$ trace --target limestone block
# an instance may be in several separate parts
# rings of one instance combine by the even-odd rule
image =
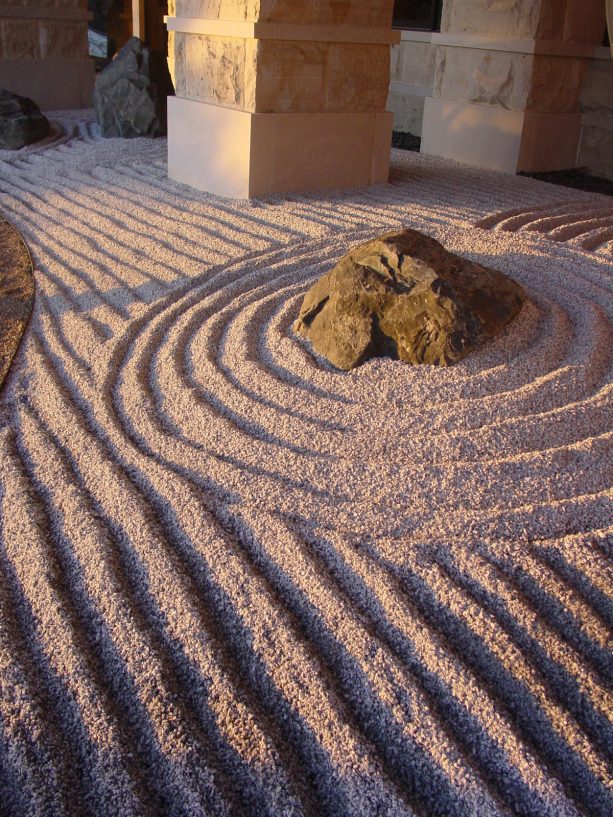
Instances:
[[[433,83],[435,63],[436,47],[426,42],[418,42],[403,41],[392,48],[395,58],[392,63],[391,74],[392,81],[401,82],[410,85],[431,88]]]
[[[562,170],[575,166],[581,125],[581,114],[577,112],[552,112],[528,111],[523,114],[524,121],[522,131],[521,144],[517,164],[517,171],[532,172]]]
[[[168,34],[168,58],[167,56],[169,71],[173,84],[176,90],[175,56],[175,32],[169,29]]]
[[[375,111],[384,109],[389,85],[389,46],[342,43],[322,43],[213,37],[175,32],[173,55],[177,94],[184,98],[217,104],[252,112],[276,112]]]
[[[5,18],[1,22],[2,57],[6,59],[36,59],[40,57],[39,36],[39,22],[35,19],[27,19]]]
[[[181,33],[177,32],[175,39],[175,68],[178,80],[177,93],[185,98],[222,105],[234,108],[253,111],[255,106],[256,50],[256,40],[214,37]]]
[[[342,25],[391,27],[393,8],[393,0],[176,0],[176,16],[212,19],[323,25]]]
[[[312,0],[312,24],[352,25],[356,26],[391,27],[393,12],[393,0]],[[294,0],[295,5],[306,5],[303,0]]]
[[[416,136],[421,136],[422,133],[425,96],[418,96],[408,93],[403,93],[391,90],[388,98],[387,109],[393,111],[394,119],[394,130],[406,133],[410,133]]]
[[[389,88],[389,46],[382,45],[345,44],[331,43],[328,48],[328,57],[325,68],[324,110],[329,112],[336,111],[384,111]]]
[[[214,19],[244,21],[254,21],[258,19],[259,5],[259,0],[176,0],[176,16],[191,17],[207,19]]]
[[[605,60],[589,60],[579,99],[580,110],[584,112],[608,114],[613,114],[613,62],[610,58]]]
[[[485,36],[515,38],[535,37],[539,25],[541,0],[446,0],[444,8],[441,30],[450,33],[464,33]]]
[[[326,90],[325,83],[326,64],[328,60],[329,45],[325,43],[269,41],[259,41],[257,52],[257,110],[261,112],[316,111],[323,110]]]
[[[534,56],[532,85],[526,104],[526,108],[533,111],[549,111],[568,112],[577,110],[577,103],[586,68],[586,61],[582,59],[545,56]]]
[[[605,2],[601,0],[567,0],[564,17],[563,40],[571,42],[585,42],[601,45],[606,24],[605,9]]]
[[[50,8],[55,6],[55,0],[0,0],[0,8],[4,7],[13,8]]]
[[[60,21],[42,20],[40,24],[40,46],[42,58],[86,57],[88,53],[87,25],[85,21]]]
[[[607,127],[589,126],[584,126],[581,135],[581,140],[576,164],[581,167],[588,167],[592,174],[613,180],[613,116],[603,117],[603,125],[606,121]]]
[[[433,88],[433,95],[442,98],[466,101],[491,105],[513,110],[524,110],[531,90],[531,79],[534,59],[532,55],[518,53],[442,46],[437,49]]]

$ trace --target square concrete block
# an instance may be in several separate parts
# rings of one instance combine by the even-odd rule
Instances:
[[[359,187],[387,181],[393,116],[388,113],[293,113],[257,114],[171,97],[168,101],[168,177],[201,190],[232,198],[246,198],[280,192]]]
[[[486,168],[511,173],[516,173],[522,135],[524,112],[512,111],[498,107],[444,99],[428,98],[425,102],[422,136],[421,152],[444,157]]]

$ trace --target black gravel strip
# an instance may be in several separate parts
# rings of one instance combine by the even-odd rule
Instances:
[[[392,147],[400,149],[419,152],[421,144],[421,138],[407,132],[402,132],[394,131],[392,135]]]
[[[546,182],[582,190],[589,192],[594,192],[610,196],[613,195],[613,181],[600,177],[590,175],[585,167],[565,170],[533,173],[522,172],[517,175],[525,176]]]

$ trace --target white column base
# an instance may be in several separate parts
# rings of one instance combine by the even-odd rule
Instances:
[[[393,115],[387,112],[379,113],[250,113],[171,96],[168,100],[168,174],[170,178],[204,191],[227,197],[243,199],[281,192],[360,187],[388,181]]]
[[[481,104],[436,98],[428,98],[425,104],[421,152],[452,159],[488,169],[511,173],[522,171],[532,172],[567,169],[575,166],[579,137],[581,114],[575,113],[517,111]]]
[[[92,106],[93,91],[95,76],[94,62],[90,57],[67,59],[14,60],[0,59],[0,87],[23,96],[29,97],[44,111],[66,109],[88,108]]]

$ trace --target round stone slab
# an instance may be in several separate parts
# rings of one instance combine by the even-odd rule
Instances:
[[[0,218],[0,387],[2,386],[18,348],[32,311],[35,290],[32,259],[23,239],[17,230],[6,221]]]
[[[305,295],[294,329],[311,341],[314,348],[339,369],[350,370],[374,356],[387,356],[411,363],[445,366],[455,363],[502,330],[519,312],[527,296],[520,285],[500,272],[449,252],[435,239],[411,229],[385,234],[354,248],[342,258],[332,270],[321,277]]]

